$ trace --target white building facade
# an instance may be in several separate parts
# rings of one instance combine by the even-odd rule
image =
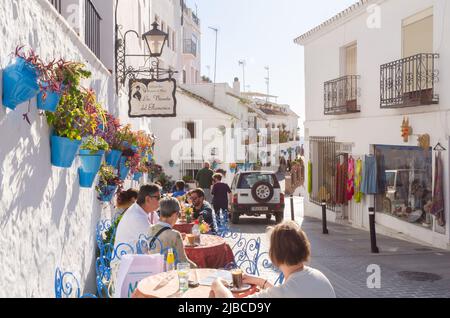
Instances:
[[[305,137],[306,159],[312,163],[312,182],[311,193],[305,200],[305,214],[321,218],[320,200],[326,200],[328,204],[328,217],[335,221],[347,221],[357,227],[368,228],[368,209],[374,206],[376,210],[376,222],[384,228],[403,233],[412,238],[440,248],[450,248],[449,209],[449,125],[450,95],[446,89],[450,70],[444,67],[450,59],[450,44],[446,22],[450,17],[450,8],[447,0],[363,0],[312,30],[297,38],[295,42],[305,48],[306,104]],[[384,175],[386,186],[380,194],[363,197],[360,203],[356,203],[354,197],[345,204],[339,203],[334,194],[336,190],[336,158],[364,158],[371,154],[385,159]],[[443,165],[443,189],[445,196],[445,208],[444,217],[437,217],[429,212],[433,197],[436,158],[440,153]],[[401,126],[407,118],[410,129],[407,138],[403,139]],[[447,150],[440,152],[432,150],[439,142]]]

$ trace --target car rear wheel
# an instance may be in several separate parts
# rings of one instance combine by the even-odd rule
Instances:
[[[240,215],[237,213],[232,213],[232,217],[231,217],[233,225],[234,224],[238,224],[239,222]]]
[[[271,214],[267,214],[266,217],[266,219],[269,223],[271,221],[272,215]]]
[[[284,218],[284,214],[281,212],[280,212],[275,215],[276,219],[276,223],[278,224],[283,222]]]

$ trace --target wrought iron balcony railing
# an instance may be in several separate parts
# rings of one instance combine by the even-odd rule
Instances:
[[[190,54],[196,57],[197,55],[197,46],[195,42],[190,39],[185,39],[184,41],[184,45],[183,52],[186,54]]]
[[[382,65],[380,69],[381,82],[380,91],[381,99],[380,108],[393,108],[410,107],[435,104],[439,104],[439,96],[436,92],[436,86],[439,76],[439,72],[437,68],[437,60],[440,54],[428,53],[419,54]]]
[[[98,58],[100,58],[100,25],[102,19],[94,5],[91,0],[85,0],[85,43]]]
[[[329,81],[324,83],[324,115],[337,115],[355,113],[360,112],[360,107],[358,103],[359,90],[358,85],[359,75],[350,75]]]
[[[195,24],[198,26],[200,25],[200,21],[197,15],[193,12],[192,13],[192,18]]]
[[[61,14],[62,12],[61,0],[49,0],[50,3],[55,7],[57,11]]]

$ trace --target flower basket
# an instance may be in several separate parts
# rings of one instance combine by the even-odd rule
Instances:
[[[54,135],[51,138],[51,162],[53,166],[64,168],[70,168],[72,165],[82,141],[80,140],[72,140],[68,138],[61,137]]]
[[[92,154],[90,150],[80,150],[79,155],[81,163],[81,169],[86,173],[94,173],[96,174],[99,170],[100,169],[104,153],[105,153],[103,150],[93,153]]]
[[[62,92],[57,92],[50,90],[45,93],[45,99],[44,96],[44,92],[41,91],[38,96],[37,101],[37,108],[44,111],[55,112],[58,106],[62,96]],[[44,86],[45,88],[45,84],[41,84]]]
[[[111,166],[116,167],[117,167],[122,154],[122,151],[118,150],[113,150],[109,152],[107,152],[106,157],[106,163]]]
[[[109,185],[101,188],[101,192],[99,196],[100,201],[103,202],[109,202],[112,200],[115,193],[117,189],[117,186],[113,185]]]
[[[31,99],[39,93],[39,86],[38,81],[39,75],[37,70],[33,65],[22,58],[18,56],[3,72],[3,94],[2,103],[8,108],[14,110],[18,105]]]
[[[133,180],[139,182],[142,177],[143,177],[143,173],[142,172],[138,172],[134,174]]]
[[[79,168],[78,170],[80,187],[85,188],[92,188],[94,182],[97,175],[97,172],[94,173],[86,172],[83,171],[82,168]]]
[[[130,172],[130,167],[127,167],[126,164],[128,158],[122,156],[120,160],[120,173],[119,178],[124,181],[127,177]]]

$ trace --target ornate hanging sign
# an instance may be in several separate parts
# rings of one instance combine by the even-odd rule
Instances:
[[[146,117],[176,117],[176,108],[177,104],[176,95],[176,80],[172,78],[165,79],[135,79],[129,81],[129,117],[133,118]]]

